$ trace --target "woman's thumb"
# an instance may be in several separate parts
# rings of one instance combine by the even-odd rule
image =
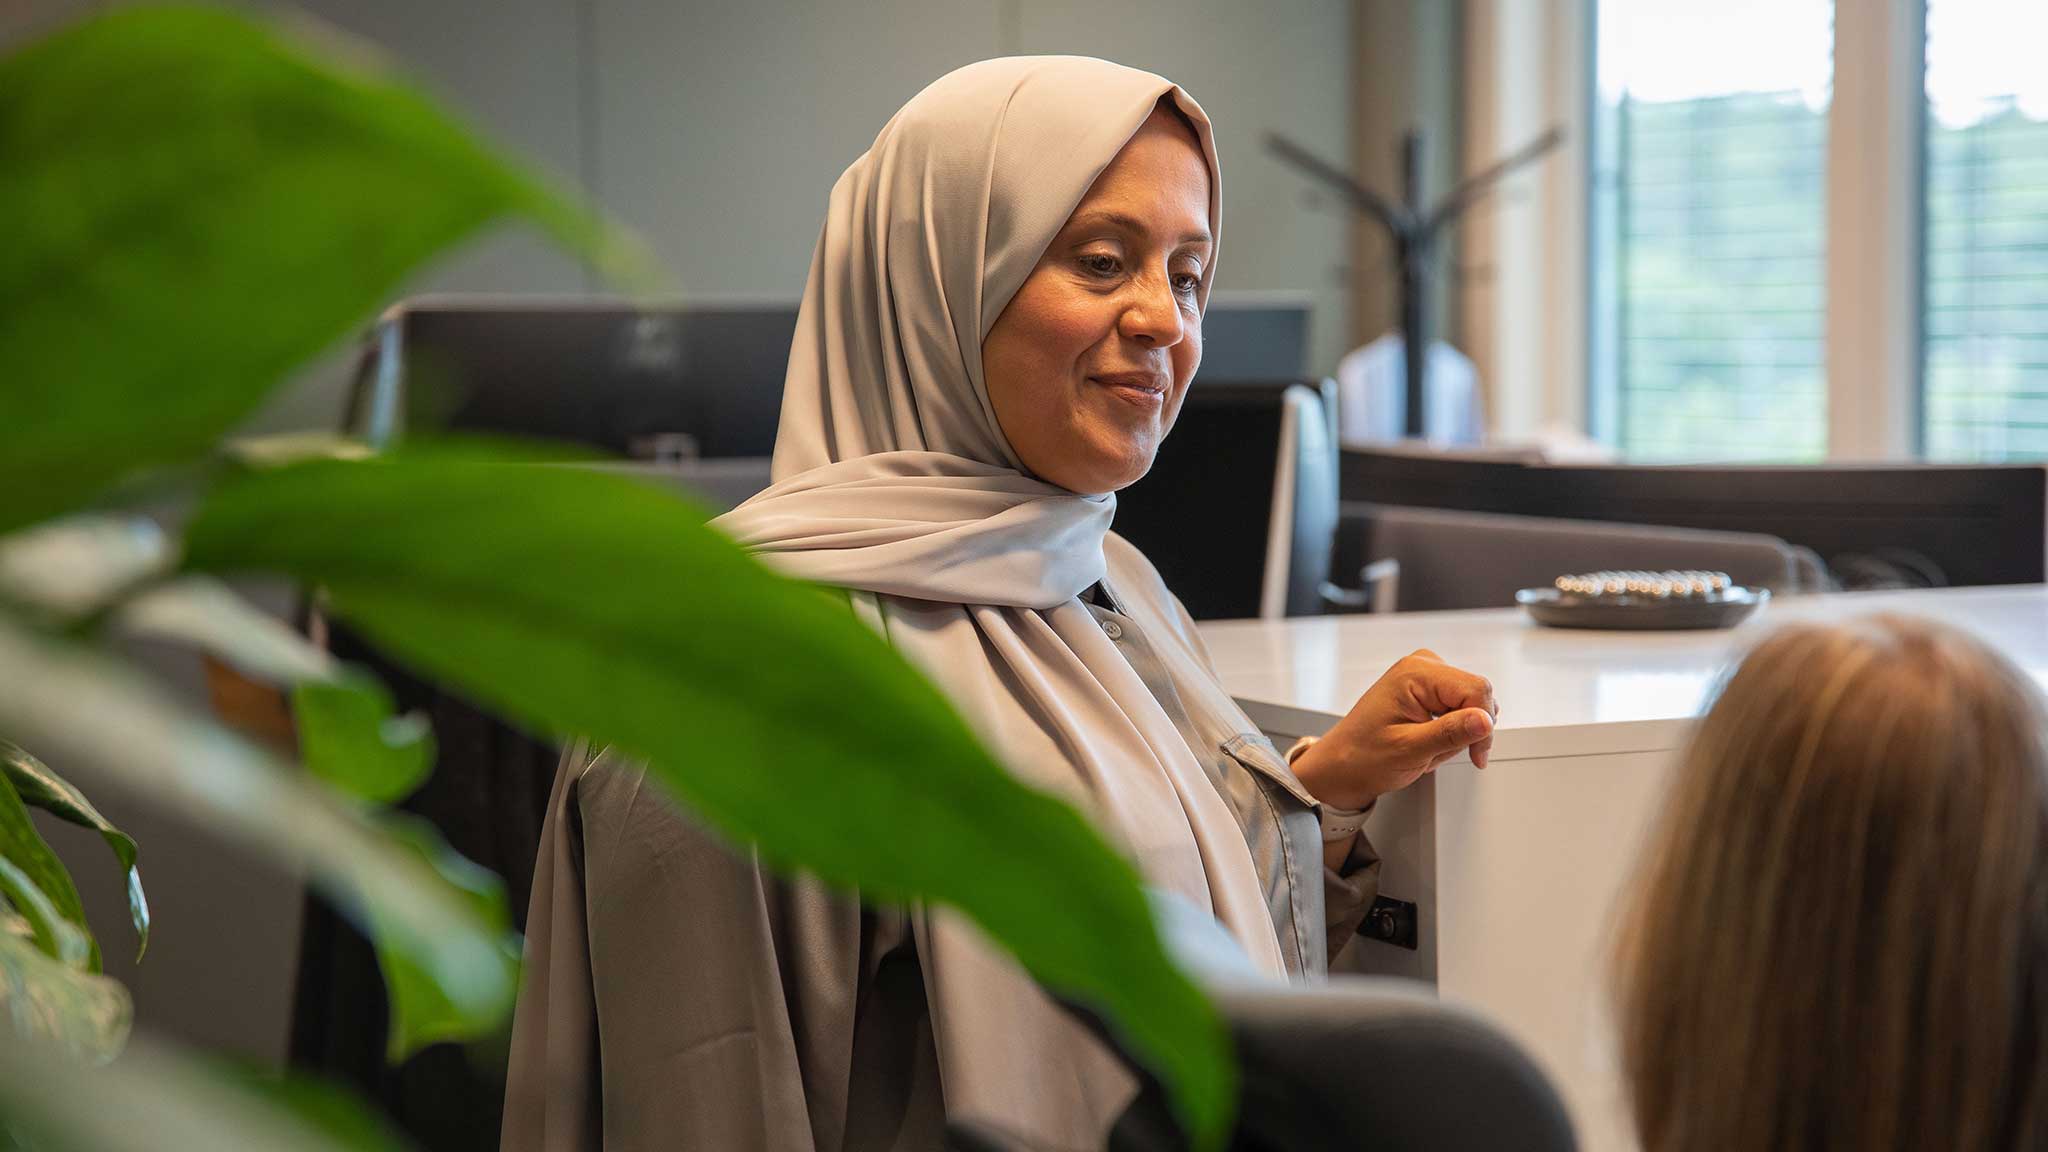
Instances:
[[[1493,730],[1493,720],[1483,708],[1472,707],[1445,714],[1428,723],[1421,734],[1423,744],[1432,756],[1454,754],[1489,736]]]

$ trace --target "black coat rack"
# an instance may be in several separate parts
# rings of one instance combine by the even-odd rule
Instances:
[[[1402,141],[1403,202],[1397,205],[1362,185],[1346,172],[1278,133],[1269,133],[1265,141],[1271,154],[1337,193],[1352,209],[1386,227],[1395,251],[1405,374],[1405,436],[1420,439],[1424,434],[1426,368],[1429,348],[1428,292],[1436,244],[1464,213],[1508,176],[1532,163],[1564,142],[1564,130],[1554,126],[1536,139],[1484,170],[1460,182],[1432,206],[1425,206],[1422,179],[1423,137],[1417,130],[1406,133]]]

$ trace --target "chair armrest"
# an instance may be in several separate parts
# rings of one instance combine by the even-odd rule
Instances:
[[[1345,587],[1330,581],[1322,582],[1320,594],[1326,612],[1343,613],[1389,613],[1395,611],[1400,567],[1398,561],[1392,558],[1383,558],[1361,566],[1356,587]]]

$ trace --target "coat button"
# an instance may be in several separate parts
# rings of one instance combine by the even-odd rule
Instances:
[[[1107,637],[1113,641],[1122,639],[1123,630],[1120,624],[1114,620],[1104,620],[1101,624]]]

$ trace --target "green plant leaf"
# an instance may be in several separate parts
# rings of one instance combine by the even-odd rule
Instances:
[[[43,1041],[71,1060],[106,1061],[119,1053],[127,1039],[133,1011],[126,991],[116,980],[56,961],[33,943],[11,933],[0,932],[0,1010],[5,1012],[14,1036],[0,1046],[0,1052],[14,1052],[30,1046],[22,1041]]]
[[[418,788],[431,772],[435,751],[430,724],[421,714],[394,715],[389,693],[374,677],[340,663],[319,646],[208,577],[186,575],[141,592],[114,614],[114,624],[123,635],[187,644],[207,652],[264,681],[291,688],[301,756],[309,770],[344,793],[380,804],[394,803]]]
[[[119,607],[112,617],[115,628],[124,636],[181,644],[202,650],[265,682],[286,686],[309,680],[338,680],[345,673],[331,655],[276,618],[256,608],[214,580],[187,576],[151,587]]]
[[[0,364],[6,365],[9,450],[0,457],[0,530],[36,521],[91,500],[129,472],[198,458],[295,368],[360,325],[422,262],[497,221],[524,216],[613,276],[650,283],[640,246],[599,218],[489,151],[420,92],[386,73],[372,50],[334,35],[296,35],[227,7],[120,5],[0,59],[0,217],[8,226],[0,252]]]
[[[157,688],[90,650],[27,631],[0,616],[0,698],[0,727],[71,763],[94,766],[109,782],[293,868],[305,867],[316,885],[371,931],[379,947],[401,950],[468,1019],[502,1021],[516,992],[516,963],[507,954],[500,924],[478,915],[473,894],[451,884],[408,847],[378,830],[357,802],[333,794],[324,785],[210,721],[189,715]]]
[[[472,1039],[489,1031],[499,1021],[479,1014],[450,998],[435,980],[407,955],[394,949],[378,948],[378,958],[391,1010],[387,1035],[387,1058],[394,1064],[431,1043]],[[512,930],[503,884],[497,876],[454,851],[431,823],[405,813],[384,813],[378,823],[395,842],[404,845],[465,898],[478,920],[496,930],[508,964],[518,964],[522,942]]]
[[[383,804],[414,791],[432,769],[434,743],[424,716],[392,717],[388,692],[370,676],[348,668],[300,634],[209,577],[188,575],[165,580],[167,546],[153,522],[137,518],[77,515],[0,539],[0,590],[57,628],[70,625],[82,616],[104,613],[122,636],[187,645],[208,652],[256,678],[295,689],[302,755],[310,771],[344,792]],[[138,884],[131,891],[132,903],[146,912]]]
[[[393,1126],[353,1092],[341,1085],[302,1074],[277,1072],[251,1061],[215,1057],[203,1061],[228,1085],[238,1087],[284,1111],[308,1129],[357,1152],[401,1152],[411,1146]]]
[[[374,449],[360,440],[334,433],[301,431],[231,439],[221,446],[221,455],[236,466],[252,469],[260,469],[312,459],[364,459],[374,454]]]
[[[146,952],[150,925],[148,906],[137,866],[138,849],[134,840],[106,819],[80,791],[20,747],[0,738],[0,769],[19,798],[29,806],[41,808],[68,822],[98,832],[116,856],[125,872],[127,897],[132,922],[138,937],[138,960]]]
[[[28,921],[33,931],[32,940],[39,949],[68,968],[79,971],[89,971],[90,945],[82,929],[67,919],[54,901],[34,881],[29,875],[11,860],[0,856],[0,896]]]
[[[339,1090],[293,1077],[276,1087],[222,1068],[217,1060],[197,1057],[139,1035],[118,1060],[102,1067],[85,1067],[53,1056],[47,1044],[0,1045],[0,1119],[26,1136],[27,1146],[43,1152],[394,1152],[405,1147],[388,1128]]]
[[[161,528],[149,518],[82,515],[42,524],[0,538],[0,599],[27,617],[58,625],[93,612],[129,589],[154,579],[172,565],[168,546]]]
[[[374,680],[356,673],[332,681],[302,681],[293,691],[293,711],[297,724],[301,757],[309,771],[343,793],[378,804],[395,803],[416,790],[432,772],[435,750],[432,730],[424,716],[415,713],[394,717],[389,693]]]
[[[83,966],[90,972],[101,971],[101,958],[73,881],[67,869],[35,827],[27,809],[13,784],[0,774],[0,857],[19,870],[26,882],[47,899],[56,914],[75,927],[84,949]],[[51,947],[50,955],[65,959],[62,947]],[[50,945],[63,943],[50,931]]]
[[[365,463],[311,462],[226,482],[207,497],[188,528],[185,564],[198,571],[278,571],[325,588],[331,609],[391,653],[541,732],[595,738],[649,758],[652,774],[699,813],[782,868],[800,868],[884,902],[920,898],[961,908],[1051,988],[1097,1008],[1169,1087],[1188,1126],[1203,1143],[1221,1141],[1235,1097],[1228,1039],[1211,1005],[1163,952],[1135,871],[1068,805],[1024,786],[996,764],[937,690],[849,613],[844,600],[775,576],[703,524],[703,513],[664,489],[592,470],[488,464],[469,448],[450,455],[415,448]]]

